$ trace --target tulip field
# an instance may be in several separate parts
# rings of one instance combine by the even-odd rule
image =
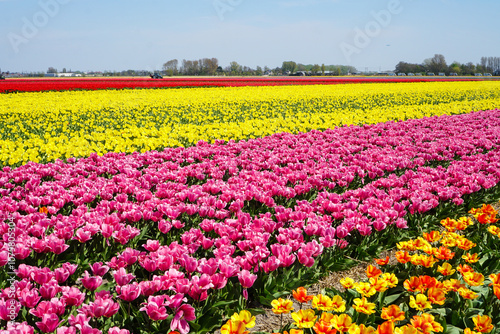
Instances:
[[[500,333],[500,228],[495,207],[500,199],[500,82],[494,81],[438,82],[378,82],[334,85],[326,84],[138,89],[39,91],[0,94],[0,333],[98,334],[201,333],[244,334],[251,332],[265,308],[282,315],[290,313],[293,321],[283,324],[272,333],[358,334],[369,333],[453,334]],[[330,288],[310,296],[306,288],[328,274],[349,268],[365,262],[368,281],[356,282],[350,277],[342,278],[343,291]],[[377,258],[381,251],[393,249],[396,260]]]

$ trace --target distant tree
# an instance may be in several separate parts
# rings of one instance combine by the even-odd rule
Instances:
[[[442,72],[446,72],[448,67],[447,66],[446,61],[444,56],[440,54],[435,54],[433,58],[431,58],[430,63],[430,71],[436,73]]]
[[[201,74],[204,75],[215,75],[218,67],[218,59],[216,58],[204,58],[200,60],[200,64]]]
[[[325,66],[324,62],[321,66],[321,72],[324,77],[325,74]]]
[[[451,73],[457,73],[459,76],[462,72],[461,64],[458,62],[454,61],[453,63],[449,65],[448,72]]]
[[[321,67],[317,64],[316,64],[312,66],[311,70],[312,74],[317,75],[320,73],[321,69]]]
[[[53,67],[49,67],[47,71],[47,73],[57,73],[57,69],[56,69]]]
[[[224,71],[222,67],[220,66],[218,66],[216,70],[217,74],[219,75],[223,74]]]
[[[258,66],[256,68],[255,75],[260,76],[264,73],[263,72],[262,67]]]
[[[288,73],[293,73],[296,71],[297,65],[295,62],[291,61],[285,61],[282,63],[282,67],[281,70],[283,74]]]
[[[163,64],[163,71],[166,75],[170,76],[177,75],[179,71],[178,70],[178,60],[176,59],[172,59]]]
[[[461,69],[462,75],[474,75],[476,72],[476,66],[471,62],[467,62],[469,63],[463,64],[461,65]]]
[[[298,65],[297,63],[295,70],[298,71],[306,71],[307,69],[305,65],[300,63]]]
[[[230,71],[231,75],[236,75],[241,74],[242,69],[241,65],[239,65],[236,61],[232,61],[231,63],[230,61]]]

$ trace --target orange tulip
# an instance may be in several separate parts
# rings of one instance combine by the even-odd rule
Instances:
[[[377,276],[379,277],[373,277],[369,279],[369,281],[373,288],[378,292],[383,292],[387,290],[388,288],[388,284],[386,280],[381,276]]]
[[[314,296],[312,295],[307,295],[307,291],[304,287],[300,287],[296,290],[293,290],[293,296],[296,301],[300,303],[306,303],[313,299]]]
[[[440,240],[442,236],[442,235],[440,232],[436,231],[432,231],[428,233],[423,233],[423,237],[429,242],[436,242]]]
[[[493,291],[495,295],[499,300],[500,298],[500,285],[494,285],[493,287]]]
[[[247,334],[250,332],[245,330],[245,328],[246,328],[244,323],[240,321],[236,321],[228,320],[226,324],[222,326],[221,330],[221,334]]]
[[[429,319],[425,317],[421,316],[412,316],[414,317],[410,320],[413,327],[417,329],[419,332],[427,334],[431,333],[433,329],[433,326],[431,322],[429,322]]]
[[[377,330],[377,334],[393,334],[394,332],[394,323],[389,321],[387,321],[378,326]]]
[[[430,288],[436,287],[438,283],[437,279],[433,277],[426,275],[421,275],[423,276],[419,276],[420,284],[420,290],[422,293],[426,290]]]
[[[485,315],[478,315],[472,318],[472,319],[475,325],[474,330],[475,330],[482,333],[489,333],[494,327],[492,324],[492,320],[489,316]]]
[[[457,241],[457,245],[456,246],[461,249],[467,251],[471,249],[476,246],[476,244],[469,240],[465,238],[464,238]]]
[[[355,283],[353,279],[349,277],[347,277],[340,280],[340,284],[346,289],[353,289],[355,287]]]
[[[449,249],[449,248],[442,246],[436,249],[433,249],[433,255],[437,258],[441,260],[448,260],[452,259],[455,255],[456,254]]]
[[[349,334],[374,334],[376,331],[376,329],[370,326],[367,327],[363,324],[358,325],[354,324],[349,328]]]
[[[387,265],[389,263],[390,257],[388,256],[387,255],[385,259],[375,259],[375,261],[378,265],[383,266]]]
[[[332,299],[328,296],[320,294],[319,294],[315,296],[314,295],[312,302],[312,308],[324,311],[332,311],[333,309],[333,304]]]
[[[315,323],[313,327],[312,327],[316,334],[335,334],[338,332],[337,331],[331,324],[321,321],[319,321]]]
[[[424,313],[421,316],[424,320],[431,324],[433,333],[434,332],[442,332],[444,329],[440,323],[436,322],[434,316],[430,314]]]
[[[365,297],[369,297],[373,296],[376,292],[375,288],[369,283],[367,282],[360,282],[355,288],[358,293]]]
[[[431,304],[428,300],[426,295],[422,294],[418,294],[416,297],[412,296],[410,296],[410,301],[409,306],[417,310],[422,311],[425,309],[429,309],[433,307],[432,306]]]
[[[398,305],[391,305],[382,309],[381,318],[388,321],[392,322],[401,321],[405,319],[405,312],[401,311],[401,310]]]
[[[443,282],[446,290],[449,291],[453,291],[458,292],[459,290],[460,289],[465,287],[465,285],[458,280],[456,279],[450,279]]]
[[[395,333],[398,334],[418,334],[420,333],[416,328],[411,325],[406,325],[402,327],[400,327],[395,329]]]
[[[406,279],[403,284],[404,288],[410,292],[414,292],[419,291],[420,287],[420,281],[419,277],[413,276],[409,278],[411,279]]]
[[[464,274],[463,272],[463,277],[467,284],[471,285],[472,286],[479,286],[483,284],[484,280],[484,275],[480,273],[472,272],[465,272]]]
[[[474,269],[468,265],[466,264],[464,265],[460,264],[457,268],[457,269],[462,275],[467,272],[474,272]]]
[[[368,265],[367,270],[366,268],[366,273],[368,277],[368,278],[377,277],[382,274],[382,271],[379,269],[371,265]]]
[[[346,308],[345,306],[346,302],[343,300],[341,296],[336,295],[331,298],[333,311],[340,313],[344,312]]]
[[[434,288],[434,287],[428,289],[427,294],[428,300],[433,304],[443,305],[446,299],[446,294],[444,289]]]
[[[407,263],[411,261],[411,257],[409,253],[406,251],[397,251],[395,255],[398,262],[402,264],[403,264]]]
[[[500,285],[500,273],[496,274],[490,274],[489,277],[492,282],[491,284],[490,282],[490,286],[493,285]]]
[[[500,234],[500,228],[496,226],[492,225],[488,227],[488,230],[491,234],[499,236]]]
[[[466,262],[471,263],[475,263],[479,261],[479,258],[477,253],[472,254],[468,253],[462,256],[462,257]]]
[[[352,319],[349,315],[345,314],[340,314],[342,315],[334,315],[332,318],[331,322],[334,327],[339,331],[342,333],[349,331],[349,329],[352,325]]]
[[[443,275],[444,276],[449,276],[455,273],[456,271],[449,263],[445,262],[442,266],[438,266],[437,271]]]
[[[458,292],[462,298],[471,300],[476,298],[479,297],[479,294],[478,294],[473,291],[465,287],[463,288],[458,289]]]
[[[272,308],[272,312],[276,314],[286,314],[292,311],[293,309],[293,303],[291,300],[279,298],[277,300],[273,300],[271,303]]]
[[[357,298],[353,300],[354,304],[352,306],[358,313],[369,314],[375,313],[375,309],[376,305],[373,303],[371,303],[364,297],[360,298]]]
[[[393,288],[397,286],[399,281],[395,274],[393,273],[385,273],[381,276],[387,283],[389,288]]]
[[[306,328],[312,328],[314,325],[317,318],[317,316],[315,316],[315,312],[311,309],[306,309],[308,310],[300,310],[296,312],[291,313],[292,319],[296,322],[294,323],[299,329]]]

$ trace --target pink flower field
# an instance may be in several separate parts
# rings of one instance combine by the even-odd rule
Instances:
[[[425,222],[426,215],[440,216],[470,204],[493,192],[497,193],[500,180],[500,113],[499,109],[466,114],[341,128],[297,134],[280,133],[268,137],[237,142],[198,143],[195,147],[168,149],[128,155],[116,153],[44,164],[29,163],[17,168],[4,167],[0,174],[0,265],[0,325],[6,328],[0,333],[126,333],[207,332],[221,327],[222,319],[241,306],[268,305],[280,292],[297,288],[304,281],[336,268],[345,251],[363,245],[367,252],[374,251],[369,244],[376,239],[383,240]]]

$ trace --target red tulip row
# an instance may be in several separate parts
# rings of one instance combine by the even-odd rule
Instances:
[[[303,78],[299,77],[263,77],[256,78],[204,77],[202,78],[172,78],[160,79],[138,78],[73,78],[69,79],[65,78],[41,79],[10,79],[0,81],[0,93],[13,92],[60,91],[69,90],[84,90],[138,88],[158,88],[181,87],[223,87],[256,86],[301,85],[363,83],[384,83],[407,82],[452,81],[472,81],[481,79],[469,78],[411,78],[363,77],[307,77]]]
[[[326,250],[345,246],[355,234],[365,236],[392,226],[405,229],[407,214],[426,212],[444,202],[462,203],[462,196],[495,186],[500,182],[500,109],[462,115],[437,117],[372,125],[343,127],[323,132],[316,131],[295,135],[284,133],[249,141],[209,144],[201,142],[196,147],[167,149],[163,151],[129,155],[112,153],[44,165],[32,163],[13,169],[6,167],[0,172],[0,266],[12,264],[11,253],[24,263],[15,270],[19,281],[11,287],[0,281],[0,319],[9,320],[10,304],[18,321],[23,308],[38,320],[25,326],[36,326],[43,332],[50,332],[59,326],[61,319],[68,319],[68,326],[60,333],[73,333],[77,329],[94,333],[92,326],[106,318],[115,317],[122,303],[136,306],[136,312],[143,312],[153,321],[164,321],[171,315],[170,329],[185,334],[197,314],[191,303],[204,301],[218,291],[239,289],[246,298],[259,275],[264,275],[296,266],[311,267]],[[9,242],[14,232],[15,244],[11,251]],[[105,281],[109,290],[99,291]]]

